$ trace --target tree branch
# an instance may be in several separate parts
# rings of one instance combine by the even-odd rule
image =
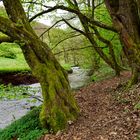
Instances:
[[[24,4],[34,4],[42,6],[46,8],[51,8],[51,6],[47,6],[43,4],[38,2],[29,1],[27,2],[21,2]]]
[[[61,40],[52,48],[50,49],[52,50],[56,48],[59,44],[71,38],[73,38],[81,35],[82,34],[78,34],[76,35],[70,36]]]
[[[63,20],[69,27],[78,32],[84,35],[85,35],[85,31],[84,33],[83,31],[76,28],[72,26],[69,22],[64,19]]]
[[[94,46],[90,45],[89,46],[78,48],[72,48],[65,50],[65,52],[71,51],[84,49],[91,48]],[[54,55],[58,55],[64,52],[64,51],[60,51],[56,53],[54,53]],[[106,46],[102,47],[98,47],[102,49],[107,48],[107,46]]]
[[[50,30],[56,25],[60,22],[63,22],[63,19],[56,21],[54,24],[41,34],[39,37],[41,37],[47,32]],[[70,20],[76,17],[72,17],[68,19],[65,20]]]
[[[74,3],[77,8],[78,6],[78,4],[76,0],[73,0]]]
[[[62,5],[57,5],[55,6],[50,8],[39,13],[35,15],[31,18],[30,17],[29,22],[33,21],[34,19],[42,15],[53,11],[59,9],[63,10],[76,14],[77,16],[80,15],[86,19],[84,20],[86,20],[91,23],[101,28],[102,28],[115,32],[117,32],[115,28],[111,26],[109,26],[93,19],[91,18],[89,18],[80,12],[79,10],[70,8],[71,7],[66,7]]]
[[[50,7],[49,9],[41,11],[41,12],[35,15],[31,18],[30,17],[29,22],[33,21],[34,19],[38,17],[48,13],[56,10],[59,9],[67,11],[74,13],[74,11],[77,12],[74,10],[72,9],[64,6],[62,5],[57,5],[53,7]]]

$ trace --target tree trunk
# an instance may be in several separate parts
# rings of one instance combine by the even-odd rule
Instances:
[[[115,0],[109,1],[111,0],[105,0],[106,6],[107,7],[112,18],[113,23],[120,36],[120,38],[123,44],[123,49],[126,56],[132,69],[132,78],[129,83],[129,87],[130,86],[133,84],[137,83],[138,79],[138,70],[140,67],[140,31],[139,33],[140,21],[139,9],[140,5],[134,0],[129,0],[125,1],[119,0]]]
[[[93,28],[95,33],[101,42],[102,41],[104,43],[105,43],[109,46],[110,56],[111,54],[111,59],[105,54],[100,46],[99,47],[94,38],[94,37],[90,31],[88,23],[86,20],[83,19],[85,18],[80,15],[79,16],[79,20],[80,18],[81,24],[82,24],[85,31],[85,35],[89,40],[93,46],[95,50],[104,61],[115,71],[116,75],[118,75],[119,77],[120,73],[120,72],[122,69],[118,64],[116,60],[115,55],[112,44],[107,40],[101,37],[99,33],[96,28]]]
[[[64,129],[69,121],[73,121],[77,118],[79,110],[77,106],[76,102],[71,92],[71,88],[70,88],[68,79],[66,71],[63,69],[54,57],[52,53],[50,52],[47,53],[47,57],[39,57],[31,50],[26,48],[26,50],[23,49],[24,54],[27,61],[32,70],[33,75],[38,79],[40,83],[42,88],[43,102],[42,109],[40,115],[40,119],[42,126],[49,129],[54,131],[55,132],[59,130]],[[33,43],[29,45],[33,47],[31,48],[40,47],[39,53],[43,55],[44,54],[44,50],[40,48],[42,42],[36,41],[34,39],[34,43]],[[44,42],[43,45],[45,45]]]
[[[41,85],[42,89],[42,93],[44,101],[43,103],[42,110],[40,114],[40,120],[43,127],[46,127],[53,130],[53,131],[57,131],[61,129],[64,129],[68,121],[74,121],[78,114],[78,108],[76,103],[71,92],[70,85],[69,87],[69,82],[67,77],[67,73],[65,71],[59,64],[56,60],[53,61],[52,59],[48,58],[47,63],[43,63],[39,60],[36,59],[36,66],[31,68],[33,73],[38,79]],[[50,54],[50,57],[52,57],[52,54]],[[33,54],[31,55],[34,55],[35,57],[37,57]]]
[[[124,69],[120,67],[117,62],[114,50],[113,47],[113,43],[112,45],[111,41],[108,40],[101,36],[97,29],[93,24],[92,27],[93,28],[96,35],[99,41],[100,41],[106,44],[109,48],[109,52],[111,57],[112,63],[112,68],[114,69],[117,76],[121,76],[120,75],[121,70],[122,70]]]
[[[57,61],[47,45],[39,39],[33,30],[29,23],[21,4],[19,0],[4,0],[3,2],[10,20],[2,17],[0,17],[0,30],[4,33],[11,37],[14,40],[20,45],[26,60],[30,67],[34,76],[36,76],[39,81],[41,85],[43,98],[44,99],[41,112],[40,115],[40,119],[42,126],[54,131],[55,132],[59,130],[64,129],[68,122],[69,121],[74,121],[77,117],[79,113],[79,109],[78,108],[75,100],[72,94],[70,86],[68,81],[67,74]]]

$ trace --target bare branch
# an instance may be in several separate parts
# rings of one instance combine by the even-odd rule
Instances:
[[[52,48],[50,49],[52,50],[56,48],[59,44],[71,38],[73,38],[81,35],[82,34],[78,34],[76,35],[70,36],[61,40]]]
[[[74,3],[77,8],[78,6],[78,4],[76,0],[73,0]]]
[[[84,49],[91,48],[94,46],[90,45],[89,46],[78,48],[72,48],[65,50],[65,52],[71,51]],[[54,55],[58,55],[64,52],[64,51],[59,51],[61,52],[54,53]],[[102,47],[98,47],[102,49],[107,48],[107,46],[106,46]],[[96,48],[97,48],[97,47],[96,46]]]
[[[100,6],[104,3],[104,1],[100,3],[95,6],[95,8],[99,7]]]
[[[42,33],[39,37],[41,37],[46,33],[49,31],[56,25],[60,22],[64,21],[62,20],[60,20],[56,22],[50,27]]]
[[[84,35],[85,35],[85,31],[84,33],[83,31],[76,28],[72,26],[69,22],[64,19],[63,20],[69,27],[78,32]]]
[[[66,7],[62,5],[57,5],[53,7],[43,11],[35,15],[31,18],[30,17],[29,22],[33,21],[34,19],[42,15],[53,11],[59,9],[63,10],[76,14],[78,17],[79,15],[85,18],[85,20],[86,20],[91,23],[101,28],[102,28],[115,32],[117,32],[115,28],[111,26],[109,26],[93,19],[91,18],[89,18],[80,12],[79,10],[70,8],[68,7]]]
[[[101,35],[97,29],[95,29],[97,28],[92,25],[89,26],[94,30],[96,37],[97,35],[98,40],[99,40],[104,43],[110,46],[113,46],[111,42],[112,41],[110,41],[102,36]],[[113,36],[113,38],[114,38],[114,37]]]
[[[47,32],[50,30],[56,25],[61,22],[63,22],[63,19],[56,21],[54,24],[41,34],[39,37],[41,37]],[[72,17],[68,19],[65,20],[70,20],[76,18],[74,17],[76,16]]]

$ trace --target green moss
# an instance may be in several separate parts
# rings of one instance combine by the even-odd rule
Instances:
[[[71,69],[71,65],[69,64],[63,64],[62,66],[66,71],[70,71]]]
[[[43,127],[48,127],[48,129],[54,132],[58,132],[56,131],[61,130],[65,128],[67,123],[67,118],[65,114],[66,113],[66,114],[68,113],[64,111],[62,105],[58,106],[57,107],[57,103],[54,101],[48,100],[46,101],[45,101],[42,107],[42,109],[40,113],[40,121]],[[61,106],[62,108],[62,109],[60,108]]]
[[[59,107],[53,106],[51,110],[50,108],[50,112],[46,111],[46,113],[43,108],[40,114],[40,119],[41,123],[43,126],[44,127],[48,127],[49,131],[57,132],[58,130],[62,130],[66,127],[67,121],[67,119],[65,113],[58,108]]]
[[[75,118],[77,118],[78,111],[77,106],[74,99],[72,98],[74,98],[71,94],[71,93],[68,82],[67,81],[64,74],[61,70],[61,69],[55,67],[55,63],[52,61],[53,62],[48,61],[46,65],[42,64],[39,64],[39,66],[37,66],[34,72],[36,72],[34,74],[38,76],[38,80],[39,79],[41,84],[44,101],[40,114],[39,119],[40,117],[40,121],[43,127],[47,128],[52,131],[55,132],[56,132],[65,128],[69,120],[75,120]]]
[[[74,120],[78,117],[80,110],[78,107],[78,105],[75,99],[73,98],[69,99],[71,100],[72,107],[71,111],[70,109],[72,116],[73,114],[73,120]]]
[[[48,124],[47,123],[47,118],[46,120],[47,112],[46,107],[43,103],[42,107],[39,117],[40,122],[43,128],[46,128]]]
[[[67,126],[67,122],[69,121],[73,121],[77,118],[79,110],[75,103],[74,102],[73,100],[73,107],[66,106],[63,102],[63,101],[62,99],[60,105],[58,100],[54,101],[52,101],[48,100],[43,106],[40,114],[40,120],[43,127],[48,127],[50,131],[57,132],[59,130],[63,130]]]
[[[51,129],[55,132],[58,132],[56,131],[61,130],[65,128],[67,123],[67,119],[65,113],[58,107],[54,106],[51,110],[51,114],[52,116],[48,118],[48,122],[50,125]]]

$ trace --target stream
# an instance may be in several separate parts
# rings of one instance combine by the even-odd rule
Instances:
[[[38,83],[34,84],[28,86],[32,87],[29,89],[36,89],[34,88],[38,89],[36,91],[38,92],[29,91],[29,92],[32,96],[30,98],[26,98],[18,100],[0,100],[0,129],[2,129],[4,128],[12,122],[20,118],[25,115],[28,111],[30,111],[32,107],[37,106],[39,106],[42,102],[38,100],[35,102],[29,102],[29,100],[31,100],[36,97],[40,99],[41,99],[41,91],[40,84]],[[73,73],[68,75],[69,80],[71,88],[75,90],[80,88],[85,85],[90,81],[90,77],[88,76],[87,75],[87,70],[81,69],[78,67],[73,67]]]

